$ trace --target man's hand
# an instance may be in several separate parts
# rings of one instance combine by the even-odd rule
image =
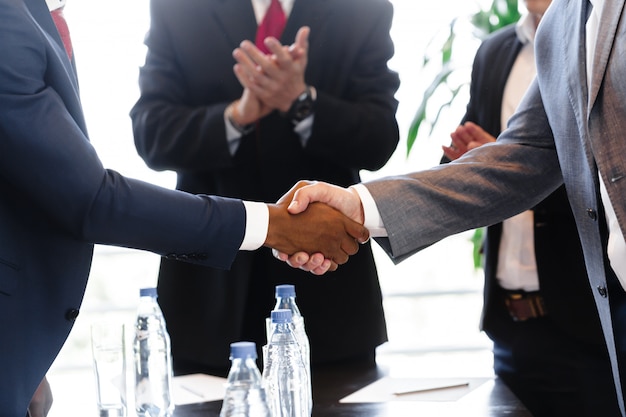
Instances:
[[[28,410],[28,416],[33,417],[46,417],[52,405],[53,399],[52,392],[49,384],[46,377],[44,377],[32,398]]]
[[[452,141],[451,146],[442,146],[444,154],[451,160],[457,159],[470,150],[479,147],[486,143],[495,142],[497,139],[488,133],[477,124],[470,122],[466,122],[465,124],[458,126],[456,130],[450,134]]]
[[[265,245],[285,254],[297,255],[298,253],[311,254],[322,254],[324,258],[322,263],[330,261],[329,270],[335,270],[336,266],[347,262],[349,257],[358,251],[359,242],[367,241],[369,233],[362,225],[349,219],[335,209],[321,203],[311,202],[306,210],[297,214],[291,214],[287,211],[287,207],[292,201],[290,196],[306,183],[299,183],[285,196],[274,205],[269,205],[270,217],[268,235]],[[319,255],[314,258],[319,259]]]
[[[364,216],[363,207],[358,193],[350,188],[344,188],[324,182],[306,182],[300,181],[295,188],[296,188],[288,208],[291,214],[296,214],[301,213],[306,210],[309,205],[314,202],[322,202],[338,210],[354,221],[362,225],[364,222]]]
[[[289,202],[289,212],[293,214],[304,212],[313,201],[321,201],[337,209],[360,224],[363,224],[363,209],[357,193],[351,190],[320,182],[300,181],[286,194],[280,199],[278,203]],[[274,249],[273,254],[277,259],[287,262],[290,266],[308,271],[316,275],[320,275],[336,269],[336,265],[332,264],[320,253],[309,254],[301,251],[291,255]],[[359,240],[361,244],[367,240]]]
[[[247,88],[245,88],[240,99],[232,103],[229,116],[233,121],[239,125],[247,125],[255,122],[270,113],[273,109],[262,102]]]
[[[242,85],[253,93],[262,102],[269,107],[283,112],[287,112],[296,98],[306,90],[304,75],[306,69],[308,56],[308,35],[311,30],[307,27],[303,27],[297,32],[295,43],[288,47],[283,46],[276,38],[268,37],[264,42],[272,54],[267,55],[262,52],[250,41],[243,41],[239,48],[233,50],[233,55],[237,62],[234,68],[235,74]]]

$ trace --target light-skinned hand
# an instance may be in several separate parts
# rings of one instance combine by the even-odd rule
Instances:
[[[449,146],[442,146],[444,154],[451,160],[455,160],[457,159],[470,150],[481,146],[486,143],[495,142],[496,138],[491,135],[478,125],[472,122],[468,122],[458,126],[455,131],[450,134],[453,143]]]
[[[304,75],[308,60],[308,35],[311,30],[307,27],[303,27],[297,32],[295,43],[288,47],[284,46],[276,39],[272,37],[266,38],[265,43],[272,54],[267,55],[262,52],[249,40],[243,41],[240,46],[233,51],[233,56],[237,62],[234,67],[235,74],[244,88],[248,89],[262,102],[269,107],[283,112],[287,112],[296,98],[306,90]]]

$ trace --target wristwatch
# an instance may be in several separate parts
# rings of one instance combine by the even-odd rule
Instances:
[[[304,92],[298,96],[289,109],[286,114],[286,117],[291,120],[295,124],[297,124],[313,114],[314,110],[314,105],[316,97],[316,93],[313,87],[307,86]]]
[[[236,102],[229,105],[226,109],[226,115],[228,120],[235,130],[236,130],[242,135],[246,135],[252,132],[255,128],[255,124],[253,123],[242,125],[236,122],[233,117],[233,113],[235,109]]]

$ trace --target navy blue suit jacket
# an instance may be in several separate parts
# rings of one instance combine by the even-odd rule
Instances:
[[[104,169],[88,139],[74,68],[68,58],[44,0],[0,0],[0,190],[0,366],[0,415],[11,417],[23,417],[33,393],[65,341],[80,306],[90,269],[93,245],[99,243],[149,250],[162,255],[228,269],[242,241],[245,225],[245,210],[240,200],[191,195],[126,178],[113,171]]]

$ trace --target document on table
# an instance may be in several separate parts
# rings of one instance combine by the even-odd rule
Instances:
[[[364,403],[379,402],[402,401],[456,401],[489,380],[491,378],[399,378],[385,377],[341,399],[339,403]]]
[[[225,392],[226,379],[219,377],[203,374],[191,374],[189,375],[178,376],[173,378],[172,396],[176,405],[180,405],[213,401],[222,400],[224,396]]]

